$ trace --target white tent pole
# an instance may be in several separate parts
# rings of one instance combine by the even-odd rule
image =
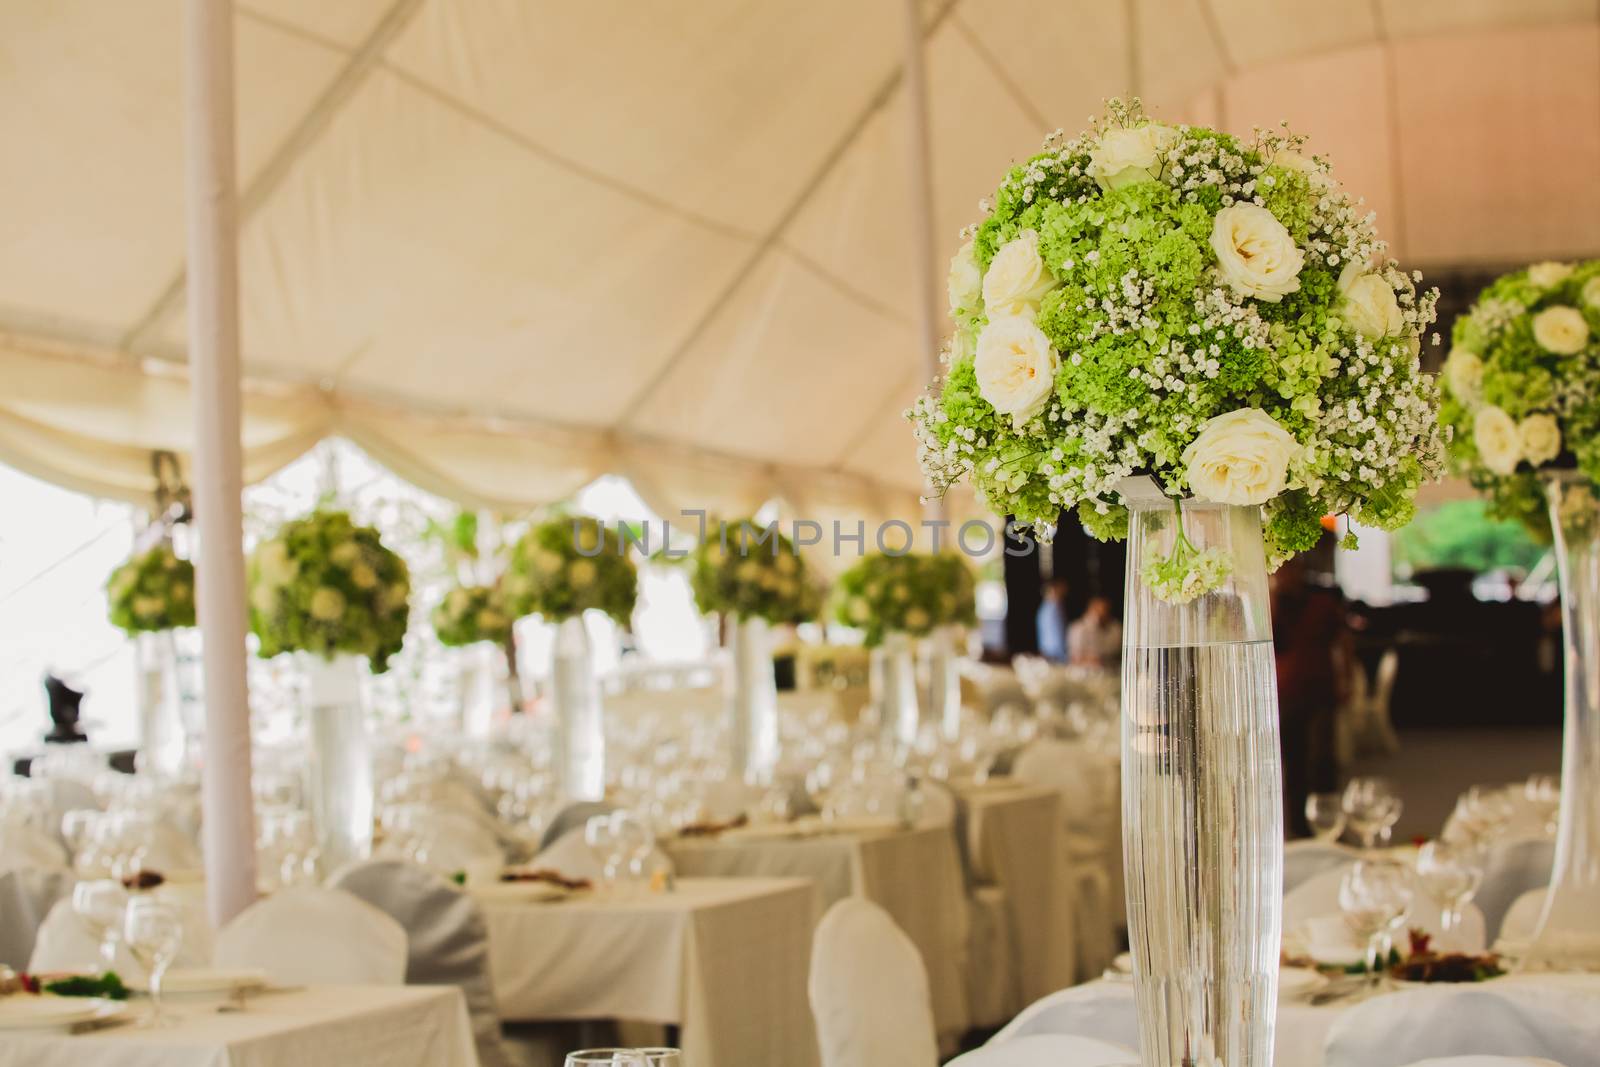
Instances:
[[[916,333],[926,381],[931,382],[940,374],[939,352],[941,311],[936,266],[931,140],[929,128],[927,80],[925,62],[925,35],[920,0],[904,0],[905,28],[904,84],[906,92],[909,154],[908,158],[909,202],[912,218],[913,249],[918,304]],[[926,506],[927,518],[938,522],[947,516],[943,499],[930,498]]]
[[[187,145],[188,317],[194,427],[193,496],[200,544],[197,601],[202,638],[206,728],[203,776],[203,838],[209,912],[218,928],[255,899],[256,874],[245,634],[246,606],[242,544],[240,408],[232,0],[187,0]]]

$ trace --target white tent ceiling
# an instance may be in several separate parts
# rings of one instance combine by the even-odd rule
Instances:
[[[744,510],[773,495],[822,514],[907,514],[919,483],[902,411],[924,383],[916,336],[899,0],[584,0],[250,0],[237,6],[247,477],[263,476],[327,432],[345,433],[418,483],[466,502],[514,509],[559,498],[607,469],[631,476],[658,509]],[[942,257],[1007,165],[1035,148],[1045,127],[1078,127],[1104,96],[1135,89],[1164,116],[1238,128],[1290,118],[1371,202],[1401,255],[1417,265],[1514,261],[1600,249],[1600,37],[1594,0],[1380,0],[1334,4],[1250,0],[925,0],[937,232]],[[148,449],[185,450],[181,0],[11,0],[0,5],[0,294],[0,459],[88,490],[137,499],[149,491]]]

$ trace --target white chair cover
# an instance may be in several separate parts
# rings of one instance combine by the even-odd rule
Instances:
[[[224,968],[263,968],[274,982],[289,985],[399,985],[405,982],[408,952],[407,932],[395,919],[347,892],[308,886],[286,888],[249,906],[222,929],[216,937],[215,963]]]
[[[1042,998],[1027,1007],[988,1043],[993,1046],[1036,1035],[1068,1035],[1090,1038],[1135,1049],[1138,1045],[1137,1014],[1125,989],[1107,984],[1097,983],[1063,989]]]
[[[1546,1058],[1573,1067],[1595,1064],[1600,1045],[1600,1020],[1592,993],[1544,986],[1501,985],[1495,988],[1427,988],[1385,995],[1356,1005],[1342,1014],[1328,1033],[1325,1067],[1402,1067],[1433,1057],[1471,1054]]]
[[[1493,1056],[1489,1055],[1466,1055],[1426,1059],[1407,1066],[1410,1067],[1564,1067],[1555,1061],[1539,1058]]]
[[[1120,836],[1115,832],[1117,816],[1115,773],[1108,761],[1081,744],[1043,737],[1028,744],[1018,753],[1013,766],[1013,776],[1029,784],[1054,789],[1062,796],[1063,836],[1061,884],[1067,886],[1073,902],[1074,931],[1079,977],[1098,975],[1116,954],[1116,930],[1120,909],[1116,900],[1113,867],[1121,870],[1121,851],[1111,843]]]
[[[400,860],[376,860],[352,864],[334,875],[329,884],[369,903],[396,920],[406,931],[408,946],[406,984],[460,986],[467,1001],[482,1067],[503,1067],[509,1062],[503,1046],[489,962],[487,927],[481,910],[474,900],[438,876],[416,864]]]
[[[50,810],[51,826],[59,833],[65,813],[75,810],[100,810],[102,806],[90,785],[73,777],[51,777],[45,779],[47,804]]]
[[[1482,952],[1486,946],[1485,923],[1482,911],[1470,903],[1463,908],[1462,923],[1448,934],[1442,933],[1442,906],[1418,888],[1404,919],[1397,945],[1401,952],[1405,951],[1404,931],[1414,928],[1422,929],[1434,937],[1433,947],[1442,951]],[[1311,877],[1285,896],[1283,926],[1286,934],[1301,935],[1307,926],[1317,920],[1342,915],[1339,899],[1340,884],[1350,862]]]
[[[1331,869],[1345,867],[1358,857],[1356,853],[1344,847],[1312,839],[1289,841],[1285,846],[1283,888],[1285,895],[1313,877]]]
[[[470,815],[447,808],[423,811],[413,821],[412,830],[426,837],[426,865],[436,871],[448,872],[494,868],[496,875],[505,862],[505,852],[497,835]]]
[[[152,822],[149,827],[149,835],[142,861],[143,869],[159,872],[192,871],[202,868],[203,864],[201,851],[195,841],[179,826],[165,822]]]
[[[20,971],[28,969],[39,929],[54,905],[72,890],[73,878],[67,871],[20,868],[0,872],[0,964]]]
[[[1138,1067],[1139,1057],[1136,1049],[1096,1039],[1064,1034],[1037,1034],[1003,1042],[995,1042],[956,1058],[948,1067],[1115,1067]]]
[[[38,930],[28,969],[34,972],[100,968],[104,965],[98,941],[73,909],[69,886],[65,894],[52,906]],[[184,936],[173,964],[179,967],[204,967],[212,964],[214,941],[203,895],[196,887],[162,887],[152,893],[170,904],[180,913]],[[124,978],[143,975],[146,971],[120,943],[113,966]]]
[[[585,878],[595,881],[603,877],[603,862],[589,847],[585,839],[584,828],[580,826],[570,831],[535,856],[529,864],[535,868],[553,870],[569,878]],[[657,845],[652,850],[646,869],[650,871],[661,870],[670,872],[675,869],[668,855]]]
[[[1014,1016],[1022,1004],[1010,906],[1004,887],[995,886],[975,886],[969,892],[969,914],[968,957],[965,972],[971,1026],[982,1028],[994,1028],[1002,1025]]]
[[[66,872],[70,869],[68,853],[56,836],[17,821],[0,822],[0,871],[23,869]]]
[[[823,1067],[934,1067],[939,1060],[927,971],[916,947],[883,909],[861,897],[850,897],[830,906],[817,928],[814,938],[808,994],[816,1024]]]
[[[1506,914],[1501,926],[1499,937],[1513,941],[1530,941],[1536,932],[1548,892],[1548,888],[1539,888],[1528,892],[1519,897]],[[1596,916],[1596,921],[1600,923],[1600,916]]]
[[[593,815],[609,815],[615,810],[614,806],[603,802],[579,801],[566,806],[555,815],[543,832],[539,845],[542,851],[573,829],[581,829]]]
[[[1485,916],[1486,928],[1491,938],[1498,937],[1508,911],[1519,898],[1530,891],[1548,886],[1551,878],[1554,858],[1554,842],[1547,839],[1517,839],[1492,846],[1486,859],[1484,876],[1474,900]]]

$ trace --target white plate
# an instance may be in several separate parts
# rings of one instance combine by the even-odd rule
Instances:
[[[52,995],[13,994],[0,998],[0,1030],[66,1029],[77,1024],[118,1014],[127,1008],[125,1004],[100,998],[64,997]]]
[[[499,882],[467,886],[468,893],[486,902],[495,903],[546,903],[565,899],[574,892],[549,882],[535,881]]]
[[[208,968],[172,968],[164,976],[162,991],[164,996],[197,995],[227,993],[240,989],[260,988],[268,984],[266,971],[252,968],[230,969]],[[148,982],[142,978],[129,986],[140,992],[148,992]]]
[[[1311,969],[1286,967],[1280,969],[1278,991],[1280,997],[1297,997],[1304,996],[1325,984],[1327,979],[1321,974]]]

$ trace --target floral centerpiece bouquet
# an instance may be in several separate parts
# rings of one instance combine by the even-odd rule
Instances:
[[[588,609],[600,609],[622,626],[629,625],[637,598],[637,570],[618,534],[592,518],[561,516],[536,525],[514,545],[500,584],[506,613],[513,619],[536,613],[552,623],[579,616]]]
[[[1077,138],[1051,137],[1043,151],[1010,171],[950,266],[949,299],[955,326],[942,387],[912,408],[924,471],[936,490],[967,477],[993,510],[1045,533],[1064,509],[1075,509],[1090,533],[1120,539],[1127,529],[1121,486],[1132,475],[1146,475],[1168,496],[1264,507],[1266,551],[1274,563],[1315,544],[1325,515],[1339,514],[1385,530],[1409,521],[1417,488],[1443,467],[1435,385],[1419,368],[1420,337],[1434,318],[1435,293],[1421,293],[1386,255],[1370,219],[1335,184],[1324,161],[1301,154],[1302,139],[1286,132],[1260,132],[1249,142],[1208,128],[1161,125],[1148,119],[1138,104],[1112,100],[1105,116]],[[1183,536],[1168,557],[1148,561],[1142,578],[1160,598],[1180,603],[1219,587],[1234,563],[1216,550],[1198,551]]]
[[[499,587],[490,585],[458,585],[450,590],[435,607],[431,615],[431,621],[440,643],[450,647],[461,647],[483,642],[504,646],[510,638],[513,621],[505,609]]]
[[[256,547],[247,567],[251,628],[260,641],[259,654],[267,659],[284,652],[305,651],[331,660],[339,652],[367,656],[373,674],[386,672],[391,657],[401,649],[409,620],[410,573],[403,559],[384,546],[376,528],[356,525],[346,512],[319,510],[304,518],[287,522],[275,536]]]
[[[759,618],[775,624],[804,622],[816,618],[822,599],[793,543],[779,531],[758,525],[752,518],[722,524],[720,537],[704,539],[691,556],[690,584],[698,607],[704,613],[719,613],[736,619]]]
[[[946,625],[972,625],[976,622],[973,573],[963,560],[954,554],[877,554],[869,555],[843,573],[835,585],[833,593],[834,617],[842,624],[863,629],[868,646],[881,644],[886,633],[901,632],[918,638]]]
[[[195,591],[195,571],[192,563],[177,556],[172,546],[164,542],[127,560],[112,573],[106,584],[110,622],[131,635],[194,626],[196,622]]]
[[[1577,470],[1589,485],[1600,485],[1600,259],[1576,264],[1545,262],[1506,275],[1493,282],[1454,327],[1451,350],[1445,364],[1442,421],[1452,429],[1452,462],[1487,496],[1494,515],[1521,522],[1543,541],[1550,537],[1544,481],[1551,470]],[[1593,513],[1593,493],[1573,495],[1575,512]]]

